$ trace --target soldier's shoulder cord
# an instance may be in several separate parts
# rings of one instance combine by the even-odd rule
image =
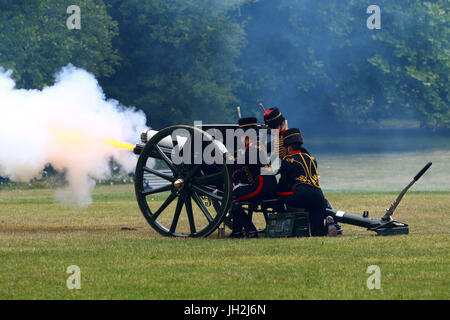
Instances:
[[[306,154],[310,156],[311,156],[311,155],[307,149],[303,147],[300,148],[302,149],[300,149],[302,153]]]

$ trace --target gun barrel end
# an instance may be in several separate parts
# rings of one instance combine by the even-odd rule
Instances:
[[[138,144],[137,143],[133,149],[133,153],[137,155],[140,155],[143,149],[144,149],[144,145]]]

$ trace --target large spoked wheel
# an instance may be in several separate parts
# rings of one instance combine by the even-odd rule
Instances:
[[[185,237],[206,237],[214,231],[224,219],[231,203],[232,185],[228,168],[225,162],[225,154],[219,145],[212,136],[198,128],[180,125],[166,128],[160,131],[147,142],[138,159],[135,174],[135,192],[139,207],[150,226],[164,236]],[[213,154],[223,158],[221,163],[206,164],[199,160],[206,147]],[[193,137],[202,141],[199,149],[193,142]],[[209,205],[213,200],[216,205]]]

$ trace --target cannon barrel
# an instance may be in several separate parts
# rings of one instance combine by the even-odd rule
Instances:
[[[140,154],[144,148],[146,143],[150,141],[159,131],[150,129],[147,129],[142,132],[140,137],[142,144],[136,144],[133,150],[134,154],[140,155]],[[166,154],[170,154],[174,146],[173,137],[166,136],[157,143]],[[176,143],[181,149],[189,139],[187,136],[176,135]],[[225,145],[221,141],[212,138],[217,147],[224,153],[227,153],[228,151]],[[214,128],[216,126],[205,125],[203,129]],[[228,127],[233,127],[228,125],[218,125],[217,127],[221,127],[224,129]],[[185,129],[179,129],[185,131]]]
[[[149,129],[142,131],[140,139],[142,143],[140,143],[136,144],[133,150],[134,154],[140,155],[145,146],[146,143],[151,140],[151,138],[159,132],[160,131]],[[165,137],[160,141],[158,142],[158,146],[162,147],[165,152],[169,151],[169,155],[170,154],[170,150],[174,147],[172,139],[169,137]],[[180,144],[184,144],[184,142],[188,139],[183,137],[178,137],[178,141]]]
[[[156,130],[149,129],[144,131],[141,134],[141,140],[144,144],[148,142],[152,137],[158,133],[158,131]],[[171,137],[165,137],[165,138],[160,141],[159,141],[158,145],[164,147],[169,148],[173,148],[173,141],[169,138]]]

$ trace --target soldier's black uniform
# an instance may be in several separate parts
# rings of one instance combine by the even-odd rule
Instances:
[[[261,169],[268,161],[266,151],[259,146],[257,141],[249,141],[245,147],[244,164],[234,163],[232,174],[232,182],[238,186],[232,191],[233,201],[231,212],[233,219],[233,228],[232,237],[239,237],[243,236],[242,231],[243,227],[248,237],[257,237],[256,229],[250,218],[239,203],[244,201],[247,202],[259,201],[263,199],[275,197],[277,185],[276,179],[274,175],[261,175]],[[247,129],[251,127],[256,129],[256,118],[241,118],[239,122],[240,127]],[[251,154],[256,155],[256,159],[252,159]],[[254,164],[249,160],[256,160]]]
[[[282,161],[280,169],[281,177],[278,186],[277,195],[282,197],[288,206],[304,208],[309,212],[310,216],[311,236],[323,236],[328,233],[324,224],[324,220],[326,217],[326,201],[320,186],[317,167],[317,162],[303,147],[301,150],[295,151],[285,157]],[[299,129],[288,129],[283,135],[288,146],[291,139],[300,134]]]
[[[264,122],[269,128],[274,129],[281,125],[286,120],[281,113],[278,108],[274,107],[267,110],[264,114]],[[278,151],[278,156],[280,160],[284,158],[287,154],[287,150],[285,144],[284,146],[284,141],[283,134],[286,129],[284,128],[280,128],[278,139],[274,140],[274,144],[277,144],[273,147]],[[271,142],[268,142],[267,147],[267,151],[271,150]]]

